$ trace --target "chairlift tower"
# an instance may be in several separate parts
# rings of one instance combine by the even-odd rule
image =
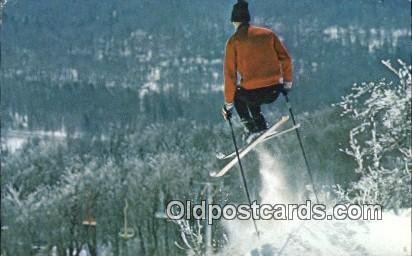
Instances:
[[[86,214],[85,218],[82,222],[83,226],[86,228],[87,232],[87,237],[89,250],[91,255],[96,256],[97,254],[97,237],[96,230],[97,224],[96,220],[92,214],[91,213],[91,194],[88,193],[88,195],[86,199]],[[92,236],[92,244],[90,247],[89,240],[89,236],[90,232]]]
[[[135,232],[133,228],[131,227],[129,227],[128,220],[128,202],[126,198],[125,201],[125,205],[123,209],[124,218],[123,225],[124,225],[122,229],[120,230],[119,235],[123,240],[124,242],[123,251],[123,255],[128,256],[128,245],[127,241],[134,237],[135,236]]]
[[[206,219],[205,226],[206,224],[205,232],[205,236],[206,250],[205,255],[212,255],[212,248],[213,250],[212,243],[212,225],[208,225],[209,214],[207,210],[206,212]],[[213,185],[211,182],[194,182],[195,184],[199,184],[204,186],[201,192],[202,194],[206,191],[206,208],[208,208],[208,205],[213,204],[213,192],[212,192],[214,183]]]

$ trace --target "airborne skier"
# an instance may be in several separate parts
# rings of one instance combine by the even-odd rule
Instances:
[[[272,103],[276,100],[280,93],[287,94],[292,86],[292,63],[290,55],[285,47],[274,32],[269,29],[249,24],[250,20],[250,16],[247,2],[243,0],[239,0],[238,3],[234,4],[231,16],[231,21],[235,27],[236,31],[229,39],[226,44],[224,62],[224,98],[225,102],[222,108],[222,114],[225,119],[231,118],[232,110],[234,106],[239,116],[249,135],[259,133],[267,129],[267,123],[261,111],[261,105]]]

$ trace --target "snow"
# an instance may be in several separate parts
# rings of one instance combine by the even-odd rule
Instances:
[[[150,92],[160,92],[160,86],[158,82],[160,80],[161,76],[161,72],[160,68],[156,67],[153,67],[150,72],[147,76],[147,82],[143,85],[141,86],[139,94],[139,97],[142,98],[147,94]]]
[[[362,232],[355,233],[353,239],[359,241],[363,241],[364,245],[372,255],[411,255],[411,213],[410,209],[403,209],[398,215],[393,212],[384,212],[382,221],[367,222],[363,225],[366,230]]]
[[[330,40],[337,40],[339,38],[338,33],[338,27],[334,26],[333,26],[331,27],[330,27],[324,30],[324,34],[328,35]]]
[[[2,141],[1,145],[2,149],[6,149],[12,153],[16,152],[18,150],[23,147],[27,140],[23,138],[11,138],[3,140]]]
[[[45,137],[50,138],[61,140],[67,138],[67,133],[64,126],[59,130],[52,131],[38,130],[31,130],[33,131],[25,130],[8,130],[2,131],[2,135],[1,144],[2,149],[7,149],[10,153],[14,153],[18,150],[22,148],[29,139],[38,137],[45,138]],[[79,132],[72,135],[77,138],[81,136]]]
[[[357,42],[363,46],[367,46],[368,50],[372,53],[379,49],[383,49],[386,43],[389,43],[393,48],[397,47],[401,38],[411,36],[411,31],[407,29],[402,29],[394,28],[390,29],[376,28],[371,28],[367,30],[361,27],[357,26],[350,26],[346,28],[334,25],[327,28],[323,30],[323,33],[327,42],[334,41],[339,42],[345,46],[348,40],[352,44]]]
[[[272,220],[268,221],[258,220],[257,224],[261,235],[259,240],[255,233],[252,220],[246,221],[232,220],[223,222],[229,241],[228,245],[218,255],[290,255],[325,256],[368,255],[385,256],[389,255],[398,256],[411,255],[411,209],[403,209],[400,213],[384,212],[382,220],[368,221],[358,221],[348,220],[302,221],[298,220],[288,221]],[[265,149],[259,148],[259,157],[261,165],[260,170],[262,181],[260,196],[262,203],[299,203],[292,199],[292,192],[288,189],[292,186],[286,183],[283,175],[287,172],[287,168]]]

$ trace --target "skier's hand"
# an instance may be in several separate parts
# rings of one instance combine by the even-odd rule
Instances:
[[[292,88],[292,82],[286,82],[283,84],[282,93],[285,95],[287,95]]]
[[[227,120],[231,118],[232,116],[233,103],[225,103],[222,108],[222,112],[221,110],[224,119]]]

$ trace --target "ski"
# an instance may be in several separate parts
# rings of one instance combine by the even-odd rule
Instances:
[[[298,124],[288,129],[281,131],[276,131],[272,133],[265,136],[262,142],[278,137],[284,134],[294,130],[300,127],[300,124]],[[224,153],[220,152],[216,153],[216,158],[220,159],[218,160],[223,160],[235,157],[236,156],[236,152],[226,155]],[[245,147],[239,150],[239,153],[241,153],[248,145],[245,146]]]
[[[279,136],[294,130],[300,128],[300,124],[296,124],[296,125],[290,128],[279,132],[275,132],[266,136],[262,142],[266,141],[268,140]]]
[[[274,133],[279,127],[287,122],[289,118],[288,116],[283,116],[278,122],[273,125],[253,141],[246,146],[245,147],[240,153],[239,151],[239,157],[242,158],[249,152],[257,145],[262,142],[265,141],[266,136],[267,136]],[[212,172],[211,171],[210,176],[215,177],[220,177],[227,173],[237,162],[238,160],[237,158],[233,158],[231,161],[218,172]]]

